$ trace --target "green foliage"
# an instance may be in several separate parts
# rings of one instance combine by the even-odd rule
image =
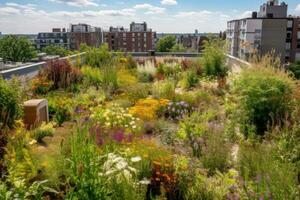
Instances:
[[[83,82],[87,87],[90,86],[96,86],[94,87],[99,88],[101,86],[102,82],[102,75],[101,70],[97,68],[93,68],[89,66],[85,66],[81,68],[81,72],[83,73]]]
[[[1,39],[0,40],[0,57],[5,61],[22,62],[26,62],[30,60],[36,56],[36,51],[35,51],[33,46],[30,41],[26,38],[24,37],[20,37],[9,35],[10,36],[6,36]]]
[[[22,200],[29,199],[42,200],[43,198],[43,193],[48,190],[50,190],[44,185],[48,182],[46,180],[44,181],[36,181],[29,185],[26,184],[24,179],[17,179],[19,180],[14,180],[14,182],[4,182],[0,181],[0,198],[1,200],[22,199]]]
[[[270,145],[266,144],[244,144],[240,146],[238,158],[239,162],[239,169],[245,185],[244,189],[249,199],[257,199],[261,198],[266,199],[297,199],[299,192],[297,188],[297,173],[295,166],[289,163],[280,161],[276,159],[276,155],[274,151]]]
[[[181,44],[176,44],[171,48],[171,52],[185,52],[188,50]]]
[[[117,71],[116,66],[112,65],[105,65],[104,67],[103,65],[102,74],[103,74],[102,79],[103,80],[102,85],[105,90],[110,92],[113,93],[117,90],[119,86],[118,81],[118,75]]]
[[[10,137],[8,137],[8,142],[6,148],[5,162],[5,166],[7,169],[8,176],[7,179],[8,182],[13,183],[16,181],[24,180],[27,185],[31,179],[32,180],[37,174],[37,169],[32,158],[31,154],[29,150],[29,147],[33,142],[27,130],[25,129],[23,124],[22,124],[18,126],[14,135]]]
[[[231,194],[230,188],[233,188],[237,186],[237,182],[236,179],[237,175],[238,175],[236,171],[232,170],[231,170],[227,173],[223,174],[219,172],[214,176],[209,178],[202,174],[196,174],[195,182],[190,187],[189,186],[185,192],[185,199],[188,200],[207,200],[226,199],[232,199],[229,198],[229,194]],[[233,199],[237,199],[240,195],[236,195],[232,194],[232,198]]]
[[[49,113],[50,117],[53,117],[54,121],[55,122],[56,122],[58,126],[61,126],[65,121],[70,120],[72,114],[71,109],[72,111],[73,102],[70,98],[64,97],[56,97],[58,98],[53,98],[49,99]]]
[[[55,114],[54,117],[54,121],[59,125],[57,126],[62,126],[63,123],[69,120],[71,115],[70,113],[70,109],[68,103],[65,103],[63,100],[63,102],[58,104],[58,109],[57,109]]]
[[[85,200],[94,199],[105,199],[109,196],[110,192],[107,186],[107,179],[101,175],[103,171],[102,170],[102,166],[104,162],[104,157],[101,157],[98,150],[96,145],[88,138],[88,131],[84,126],[82,130],[78,128],[77,132],[72,135],[70,143],[71,144],[70,155],[66,155],[67,163],[70,174],[70,185],[74,186],[68,192],[65,198],[70,200],[79,199]]]
[[[176,37],[174,36],[166,36],[160,39],[159,40],[157,44],[156,50],[159,52],[170,52],[173,47],[176,43]]]
[[[212,110],[208,110],[202,113],[196,112],[195,112],[189,117],[185,118],[181,123],[180,121],[180,130],[179,130],[177,135],[179,139],[181,139],[187,143],[192,150],[193,157],[194,156],[199,158],[201,157],[203,153],[204,141],[204,137],[210,134],[213,134],[214,129],[210,125],[209,123],[211,123],[215,122],[216,116],[216,111]]]
[[[203,150],[203,154],[200,160],[202,161],[203,165],[207,170],[208,168],[208,174],[210,175],[214,174],[218,171],[223,173],[227,171],[229,167],[230,156],[231,150],[229,143],[226,140],[222,134],[218,133],[213,133],[206,136],[206,144]]]
[[[181,67],[178,63],[174,62],[170,62],[172,63],[159,63],[156,70],[157,74],[162,75],[163,75],[163,78],[171,78],[175,80],[177,80],[181,71]]]
[[[133,57],[131,56],[133,55],[128,55],[126,58],[126,65],[125,65],[127,69],[136,69],[137,68],[137,64]]]
[[[293,73],[293,74],[295,78],[295,79],[299,80],[300,78],[300,61],[295,62],[297,63],[293,63],[289,65],[288,64],[287,70]]]
[[[50,45],[46,47],[41,50],[49,55],[59,55],[61,57],[67,56],[69,54],[68,50],[61,46],[54,45]]]
[[[107,45],[102,45],[101,47],[97,48],[88,48],[86,52],[85,59],[87,65],[94,67],[102,67],[103,65],[107,65],[112,63],[112,54],[110,53]]]
[[[191,70],[189,70],[183,73],[183,77],[181,81],[180,82],[181,86],[186,89],[189,89],[196,86],[198,84],[199,80],[199,79],[195,71]]]
[[[33,131],[33,137],[37,142],[41,143],[43,138],[46,137],[53,136],[54,132],[54,129],[53,124],[49,123],[48,124],[44,123],[42,123],[40,127],[39,127],[34,130]]]
[[[125,91],[126,91],[126,95],[127,94],[130,101],[135,102],[140,99],[144,99],[148,97],[150,92],[150,88],[151,86],[147,84],[143,83],[138,83],[138,84],[127,87]]]
[[[269,67],[255,67],[243,70],[238,78],[233,83],[233,90],[236,99],[234,100],[237,104],[234,114],[235,114],[234,119],[236,119],[240,125],[240,130],[245,136],[249,136],[249,134],[256,133],[262,136],[269,126],[274,126],[282,124],[284,120],[290,117],[293,107],[292,92],[293,94],[294,83],[292,79],[283,71]]]
[[[17,119],[21,116],[22,112],[21,95],[20,91],[20,87],[18,81],[14,79],[15,80],[7,81],[5,80],[0,77],[0,129],[2,129],[6,127],[12,128],[16,119]]]
[[[161,99],[169,99],[171,100],[175,98],[175,88],[176,86],[173,80],[169,79],[168,80],[160,81],[155,82],[153,85],[152,90],[152,94],[154,98]]]
[[[225,56],[226,51],[225,44],[223,40],[217,39],[210,39],[209,41],[205,41],[203,53],[201,60],[202,62],[204,75],[214,77],[223,77],[227,75],[227,73],[228,69],[226,65],[226,54]]]

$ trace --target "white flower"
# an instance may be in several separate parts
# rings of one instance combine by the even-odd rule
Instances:
[[[143,180],[139,181],[140,184],[145,185],[149,185],[150,183],[150,181],[148,179],[144,178]]]
[[[135,162],[133,163],[141,161],[141,157],[139,156],[135,156],[137,157],[132,157],[131,160],[131,162]]]
[[[29,142],[29,145],[32,145],[37,143],[37,141],[33,139]]]
[[[116,165],[116,167],[118,170],[122,170],[125,169],[128,165],[126,161],[120,161],[122,162],[118,162]]]

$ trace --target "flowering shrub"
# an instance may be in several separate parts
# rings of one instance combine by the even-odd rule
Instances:
[[[113,153],[109,153],[107,156],[107,161],[104,163],[103,168],[103,176],[105,176],[109,179],[113,178],[111,177],[117,178],[117,182],[119,182],[124,178],[128,181],[132,181],[133,177],[135,177],[137,172],[137,170],[131,166],[130,165],[130,164],[135,163],[141,161],[141,157],[134,157],[129,160],[131,161],[129,161],[125,158],[120,156]]]
[[[90,136],[94,139],[96,144],[100,146],[108,144],[111,144],[112,142],[119,143],[128,143],[132,142],[133,138],[133,136],[131,133],[127,133],[125,129],[123,128],[113,128],[108,130],[98,125],[95,125],[89,129]]]
[[[72,103],[73,103],[71,99],[67,98],[59,98],[61,99],[57,99],[52,102],[49,102],[49,113],[51,109],[51,111],[54,116],[54,121],[59,125],[57,126],[61,126],[63,123],[71,118],[71,111]]]
[[[146,98],[148,99],[142,99],[138,101],[135,105],[129,109],[129,113],[144,120],[153,120],[157,117],[157,113],[159,110],[160,109],[166,106],[169,102],[169,100],[165,99],[155,100],[157,99]]]
[[[82,74],[79,69],[77,69],[71,66],[71,65],[68,61],[64,60],[58,60],[54,61],[51,61],[44,70],[39,73],[38,77],[46,77],[47,80],[53,82],[53,85],[52,89],[65,88],[67,88],[74,84],[81,82],[82,78]]]
[[[171,160],[167,158],[168,159],[163,159],[155,161],[153,161],[152,166],[152,171],[151,182],[149,186],[150,194],[150,196],[155,196],[160,195],[162,191],[161,192],[162,188],[163,188],[165,192],[168,199],[176,199],[177,193],[178,193],[177,186],[177,177],[176,177],[174,168]]]
[[[52,82],[54,81],[51,81],[47,80],[47,78],[43,76],[39,76],[39,77],[34,78],[31,83],[32,84],[31,89],[34,94],[47,94],[51,89],[54,83]]]
[[[97,123],[106,128],[124,128],[131,132],[133,132],[137,131],[139,127],[138,124],[139,119],[134,117],[133,116],[132,114],[128,113],[128,109],[125,109],[116,104],[111,104],[108,108],[104,108],[103,106],[96,107],[96,108],[92,110],[92,114],[91,118],[95,120]]]
[[[167,107],[166,108],[164,112],[166,118],[172,120],[180,120],[184,118],[185,116],[190,115],[191,111],[192,111],[192,107],[186,102],[184,101],[180,101],[182,102],[169,102]]]

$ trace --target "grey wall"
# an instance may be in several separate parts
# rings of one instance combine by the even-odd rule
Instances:
[[[261,47],[261,51],[262,55],[266,54],[274,50],[276,55],[280,56],[282,62],[284,62],[285,58],[286,48],[286,37],[287,31],[286,33],[287,25],[287,19],[263,19],[262,30]]]

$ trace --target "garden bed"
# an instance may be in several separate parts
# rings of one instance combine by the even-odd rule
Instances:
[[[5,152],[2,162],[2,175],[0,183],[0,199],[111,199],[115,200],[146,199],[190,200],[211,199],[297,199],[299,195],[299,134],[298,117],[299,99],[296,91],[297,83],[284,71],[273,67],[276,63],[270,59],[253,65],[253,69],[242,69],[240,74],[231,74],[225,65],[224,47],[222,41],[214,40],[206,45],[206,50],[201,58],[192,60],[170,57],[134,60],[131,56],[125,56],[121,54],[112,55],[104,46],[98,49],[87,49],[85,65],[72,65],[66,61],[56,61],[51,63],[25,88],[19,86],[16,80],[0,82],[1,123]],[[35,98],[48,99],[50,122],[30,130],[25,129],[22,120],[22,101]]]

